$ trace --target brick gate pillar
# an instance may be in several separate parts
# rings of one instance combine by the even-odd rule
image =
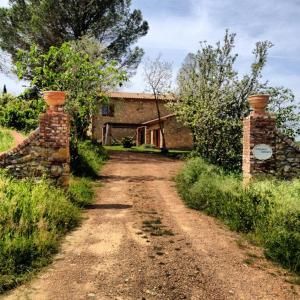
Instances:
[[[20,144],[14,148],[4,153],[0,154],[0,168],[7,169],[12,176],[19,178],[24,178],[33,177],[38,178],[45,176],[53,180],[58,185],[64,187],[68,185],[70,173],[70,153],[69,146],[70,128],[69,117],[64,111],[63,106],[65,99],[65,94],[62,92],[46,92],[44,95],[46,101],[49,106],[47,112],[41,115],[40,120],[39,128],[32,133]]]
[[[40,145],[47,151],[50,177],[56,180],[59,185],[64,186],[68,185],[70,173],[70,150],[69,146],[70,140],[70,123],[69,116],[64,111],[64,106],[63,108],[64,101],[55,101],[49,104],[49,100],[45,97],[45,101],[48,103],[49,107],[46,113],[42,114],[40,118],[39,133],[39,139]],[[56,99],[54,95],[54,100]]]
[[[249,102],[253,110],[248,117],[245,118],[243,122],[243,171],[244,181],[247,183],[251,177],[261,174],[274,174],[276,167],[275,155],[276,143],[276,121],[275,117],[266,111],[266,109],[269,99],[269,95],[255,95],[249,97]]]

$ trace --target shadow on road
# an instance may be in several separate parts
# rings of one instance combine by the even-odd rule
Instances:
[[[105,209],[127,209],[132,208],[132,205],[118,204],[95,204],[87,206],[88,211],[89,210],[93,210],[98,209],[100,210]]]

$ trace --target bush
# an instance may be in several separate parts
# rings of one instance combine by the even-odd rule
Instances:
[[[76,176],[92,178],[97,178],[99,173],[100,168],[108,157],[106,150],[102,146],[97,143],[90,140],[85,140],[83,141],[79,141],[76,148],[75,143],[71,143],[71,167],[72,173]]]
[[[12,179],[1,173],[0,178],[0,268],[0,293],[13,287],[24,280],[33,271],[47,264],[51,259],[52,254],[56,252],[59,244],[59,239],[64,233],[73,228],[78,224],[80,217],[80,210],[72,204],[66,195],[63,191],[50,185],[47,181],[43,180],[36,182],[29,180],[18,180]]]
[[[273,180],[255,181],[246,189],[243,188],[242,179],[239,175],[226,173],[221,169],[207,163],[200,158],[193,158],[188,161],[185,167],[177,177],[177,185],[180,193],[188,206],[195,209],[202,210],[211,215],[221,218],[231,229],[254,235],[259,242],[265,247],[267,256],[294,271],[300,274],[300,181],[296,180],[291,182],[286,182]]]
[[[135,145],[133,137],[127,136],[128,137],[124,137],[122,140],[122,144],[124,148],[131,148]]]
[[[39,120],[39,115],[43,112],[45,108],[45,104],[43,100],[39,99],[29,100],[22,97],[16,97],[6,94],[0,97],[0,124],[1,126],[15,129],[19,131],[23,131],[28,132],[37,128]]]

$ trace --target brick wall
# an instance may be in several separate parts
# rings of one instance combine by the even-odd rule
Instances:
[[[258,115],[252,114],[244,119],[243,136],[243,172],[245,177],[251,177],[255,175],[262,174],[275,174],[276,164],[275,158],[276,146],[276,137],[275,139],[276,126],[275,125],[276,121],[274,117],[268,114]],[[265,160],[259,160],[255,158],[253,152],[253,148],[259,144],[265,144],[271,146],[273,153],[272,158]]]
[[[68,185],[70,170],[70,161],[69,142],[70,128],[68,115],[64,113],[62,107],[56,107],[55,110],[49,110],[40,117],[40,125],[38,129],[32,133],[19,145],[15,148],[7,152],[0,155],[0,167],[9,171],[14,177],[21,178],[34,177],[38,178],[44,176],[44,175],[54,180],[57,185],[64,186]]]
[[[276,130],[276,118],[271,114],[260,108],[259,110],[254,110],[243,122],[244,125],[243,130],[243,174],[246,181],[251,177],[263,174],[275,176],[281,179],[285,179],[300,178],[300,147],[290,139]],[[264,144],[270,146],[272,150],[272,154],[271,158],[264,160],[260,160],[255,157],[253,153],[254,147],[261,144]],[[268,98],[267,94],[265,97]]]

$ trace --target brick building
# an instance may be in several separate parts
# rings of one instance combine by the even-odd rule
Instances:
[[[114,143],[119,143],[123,137],[130,136],[135,138],[137,145],[147,144],[151,144],[158,148],[162,148],[162,135],[159,126],[159,122],[157,113],[156,102],[152,94],[140,93],[133,93],[115,92],[110,94],[110,100],[109,104],[100,106],[98,112],[94,117],[92,131],[93,138],[104,145],[110,145]],[[189,129],[185,127],[177,121],[174,114],[171,114],[166,105],[172,98],[160,98],[159,105],[167,147],[171,149],[191,149],[193,145],[193,141],[191,133]]]

